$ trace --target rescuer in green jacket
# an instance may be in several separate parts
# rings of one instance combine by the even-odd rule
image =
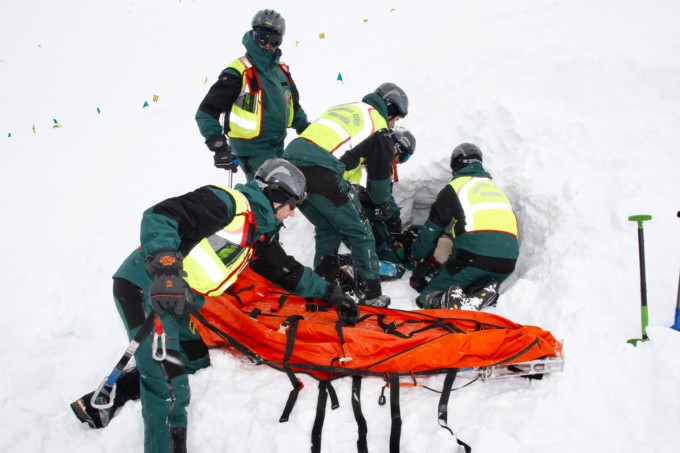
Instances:
[[[247,53],[231,63],[222,72],[201,103],[195,116],[200,131],[209,149],[214,152],[214,163],[216,167],[235,171],[238,164],[244,170],[248,181],[252,180],[255,171],[267,158],[282,157],[288,128],[294,128],[299,135],[310,123],[299,101],[299,94],[287,65],[280,62],[281,52],[280,48],[286,29],[285,19],[277,11],[266,9],[256,13],[251,24],[253,28],[245,33],[242,40]],[[224,127],[220,123],[220,117],[225,114]]]
[[[417,262],[410,282],[412,287],[421,292],[415,301],[421,308],[445,308],[477,310],[494,303],[497,299],[499,285],[513,272],[519,253],[517,220],[510,203],[503,191],[496,185],[482,163],[482,151],[474,144],[464,143],[453,149],[450,160],[453,179],[439,193],[427,219],[412,247],[412,258]],[[439,238],[452,223],[453,248],[449,258],[428,283],[425,277],[429,270],[429,261]]]
[[[408,112],[408,98],[403,90],[393,83],[385,83],[358,102],[335,106],[323,114],[286,147],[284,157],[298,167],[306,175],[308,196],[299,209],[315,227],[316,248],[314,261],[315,271],[330,281],[335,281],[339,271],[337,259],[338,248],[343,238],[349,242],[355,270],[355,292],[361,304],[384,307],[390,304],[390,298],[382,294],[374,238],[355,191],[343,178],[347,165],[333,154],[343,151],[358,163],[361,158],[365,158],[368,181],[368,189],[374,202],[381,206],[389,202],[390,196],[392,162],[394,158],[394,143],[390,135],[390,130],[398,119],[405,117]]]
[[[296,167],[281,158],[266,160],[256,173],[254,181],[234,187],[205,186],[187,194],[161,202],[144,212],[141,227],[141,246],[126,259],[114,275],[113,293],[116,306],[131,340],[151,317],[157,316],[168,339],[162,344],[167,356],[157,357],[156,338],[146,335],[134,354],[136,367],[122,373],[116,384],[115,398],[112,387],[105,387],[83,396],[70,406],[79,419],[94,428],[106,427],[118,408],[128,400],[141,398],[144,423],[144,452],[186,452],[187,409],[190,398],[188,375],[210,364],[207,347],[192,324],[186,305],[192,304],[198,309],[204,305],[204,295],[218,295],[228,289],[245,265],[294,295],[318,299],[335,308],[344,322],[351,325],[358,320],[359,310],[352,298],[285,253],[277,238],[283,220],[294,215],[294,209],[306,197],[304,176]],[[91,403],[93,395],[97,406],[113,403],[109,408],[95,408]]]
[[[391,181],[388,202],[380,204],[373,202],[374,198],[368,189],[360,184],[363,177],[363,171],[367,165],[367,158],[360,158],[358,163],[352,152],[345,153],[340,159],[346,166],[347,170],[344,175],[344,179],[351,183],[357,193],[365,214],[371,226],[376,245],[376,252],[380,260],[401,264],[406,261],[395,252],[395,244],[394,237],[402,234],[402,223],[400,215],[401,211],[392,194],[393,184],[398,182],[397,165],[407,162],[414,154],[416,147],[416,140],[412,132],[403,127],[396,126],[391,131],[390,135],[394,144],[394,151],[392,163]],[[375,187],[371,180],[367,178],[366,185],[370,187]]]

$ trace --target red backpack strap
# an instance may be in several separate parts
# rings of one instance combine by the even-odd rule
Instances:
[[[292,84],[289,66],[287,64],[283,63],[279,63],[279,67],[280,67],[284,75],[288,81],[290,86],[292,86]]]

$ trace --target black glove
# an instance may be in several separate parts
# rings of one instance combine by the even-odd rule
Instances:
[[[401,219],[400,217],[393,217],[384,222],[388,231],[391,235],[397,235],[401,233],[402,224]]]
[[[360,313],[357,304],[352,298],[343,292],[342,287],[338,286],[329,286],[327,295],[324,299],[329,305],[335,308],[339,316],[345,325],[354,325],[359,321]]]
[[[182,255],[173,248],[163,248],[146,257],[146,267],[150,274],[154,277],[149,289],[149,296],[152,307],[159,314],[165,311],[174,310],[174,313],[179,315],[184,314],[187,303],[193,303],[193,298],[189,289],[182,277],[187,275],[182,268]]]
[[[237,172],[238,161],[232,153],[231,147],[229,145],[227,139],[224,135],[216,135],[206,139],[206,144],[210,150],[214,152],[214,163],[215,167],[229,170],[233,172]]]
[[[392,216],[392,208],[391,203],[387,202],[378,206],[375,211],[375,222],[385,222],[389,220]]]
[[[429,282],[427,281],[426,276],[432,271],[434,266],[428,262],[424,261],[420,261],[416,266],[409,281],[411,287],[418,291],[418,292],[422,292]]]

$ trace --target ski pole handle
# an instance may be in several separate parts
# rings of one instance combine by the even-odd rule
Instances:
[[[638,230],[643,228],[643,223],[644,221],[648,221],[652,219],[652,215],[634,215],[628,217],[628,220],[637,222],[638,226]],[[678,214],[680,215],[680,211]]]

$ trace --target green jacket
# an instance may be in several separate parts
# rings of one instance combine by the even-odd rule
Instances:
[[[294,109],[292,127],[300,134],[309,124],[308,117],[299,103],[299,94],[291,75],[286,76],[279,65],[282,50],[277,49],[275,53],[260,48],[252,37],[250,29],[244,34],[242,42],[246,50],[246,54],[255,68],[263,93],[263,106],[262,129],[259,136],[250,140],[230,138],[229,142],[235,154],[239,156],[251,156],[265,154],[280,155],[283,151],[290,114],[288,101],[292,96]],[[227,67],[220,75],[218,80],[210,89],[200,106],[195,116],[200,132],[205,139],[225,132],[219,121],[222,112],[228,116],[232,106],[241,92],[242,76],[237,70]]]
[[[212,234],[231,222],[234,216],[235,202],[229,193],[217,186],[206,186],[181,196],[168,199],[146,210],[143,215],[140,236],[141,247],[132,252],[112,277],[125,279],[147,291],[152,279],[145,266],[145,256],[163,248],[174,248],[186,255],[196,243]],[[325,280],[295,260],[292,256],[286,255],[278,241],[278,231],[282,224],[276,220],[270,203],[254,180],[246,184],[237,184],[234,188],[244,194],[250,203],[256,222],[256,232],[252,235],[254,251],[250,267],[271,281],[297,295],[304,297],[322,298],[328,290],[328,285]],[[197,296],[198,309],[204,301]]]
[[[378,179],[371,179],[368,184],[372,199],[382,204],[391,198],[391,161],[393,142],[378,130],[370,136],[357,145],[354,149],[361,149],[365,155],[378,154],[379,149],[382,157],[378,159],[374,157],[371,162],[385,164]],[[342,178],[346,168],[344,163],[327,150],[303,138],[297,137],[286,148],[284,157],[299,167],[312,166],[320,166],[334,171]],[[362,102],[370,105],[376,109],[388,123],[387,108],[384,101],[377,94],[371,93],[362,98]],[[372,169],[368,169],[369,179],[372,175]]]
[[[447,229],[455,219],[456,236],[454,240],[454,252],[458,249],[465,250],[473,254],[488,257],[512,259],[517,259],[519,254],[519,247],[517,238],[512,235],[498,232],[476,232],[468,233],[464,232],[465,214],[459,199],[452,187],[448,183],[439,193],[435,202],[431,207],[429,216],[412,248],[412,259],[423,259],[433,252],[441,235],[447,233]],[[486,178],[491,178],[490,174],[485,171],[481,163],[471,163],[460,170],[452,180],[461,177],[470,176]]]

